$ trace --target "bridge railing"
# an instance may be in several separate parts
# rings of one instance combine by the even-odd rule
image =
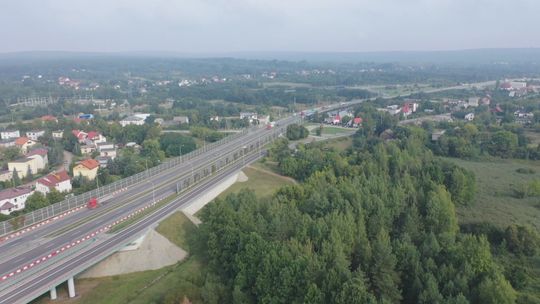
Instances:
[[[220,140],[206,145],[189,153],[173,158],[147,170],[140,172],[136,174],[79,195],[70,197],[62,201],[43,208],[26,213],[0,223],[0,237],[19,230],[23,230],[46,220],[59,216],[64,216],[68,212],[77,208],[84,208],[91,197],[103,198],[140,182],[150,177],[154,176],[196,157],[221,145],[235,140],[258,128],[252,127],[241,132],[227,136]]]

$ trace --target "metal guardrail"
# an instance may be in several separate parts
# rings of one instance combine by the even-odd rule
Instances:
[[[177,166],[219,146],[237,139],[257,128],[253,127],[227,137],[186,154],[174,158],[164,162],[159,165],[131,176],[103,186],[76,196],[68,198],[62,201],[46,207],[26,213],[8,220],[0,222],[0,235],[5,235],[30,226],[62,214],[72,209],[86,205],[89,199],[95,197],[102,197],[138,183],[145,180],[149,177],[157,175],[169,169]]]

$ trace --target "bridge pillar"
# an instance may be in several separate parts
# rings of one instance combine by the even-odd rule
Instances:
[[[68,290],[69,298],[72,298],[76,296],[75,289],[74,278],[72,277],[70,278],[69,278],[67,282],[68,284]]]
[[[56,287],[54,287],[50,289],[50,299],[52,300],[56,300],[57,298],[57,294]]]

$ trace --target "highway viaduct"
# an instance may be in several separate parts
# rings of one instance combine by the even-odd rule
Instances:
[[[140,180],[111,192],[96,192],[104,204],[98,208],[91,211],[80,205],[61,214],[23,228],[24,234],[13,230],[0,239],[0,303],[26,303],[49,291],[52,299],[56,298],[56,287],[67,280],[70,298],[75,296],[74,276],[99,262],[141,236],[158,222],[211,189],[224,180],[264,155],[264,147],[283,134],[289,124],[303,122],[300,114],[279,120],[274,128],[253,128],[218,144],[193,153],[192,157],[177,161],[174,165],[157,172],[149,170],[142,173]],[[324,112],[351,106],[355,103],[340,103],[317,111]],[[115,231],[115,227],[130,221],[129,225]]]

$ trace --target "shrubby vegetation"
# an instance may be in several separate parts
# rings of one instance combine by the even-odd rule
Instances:
[[[309,134],[309,131],[303,126],[296,124],[287,125],[286,136],[289,140],[296,140],[300,139],[307,138]]]

